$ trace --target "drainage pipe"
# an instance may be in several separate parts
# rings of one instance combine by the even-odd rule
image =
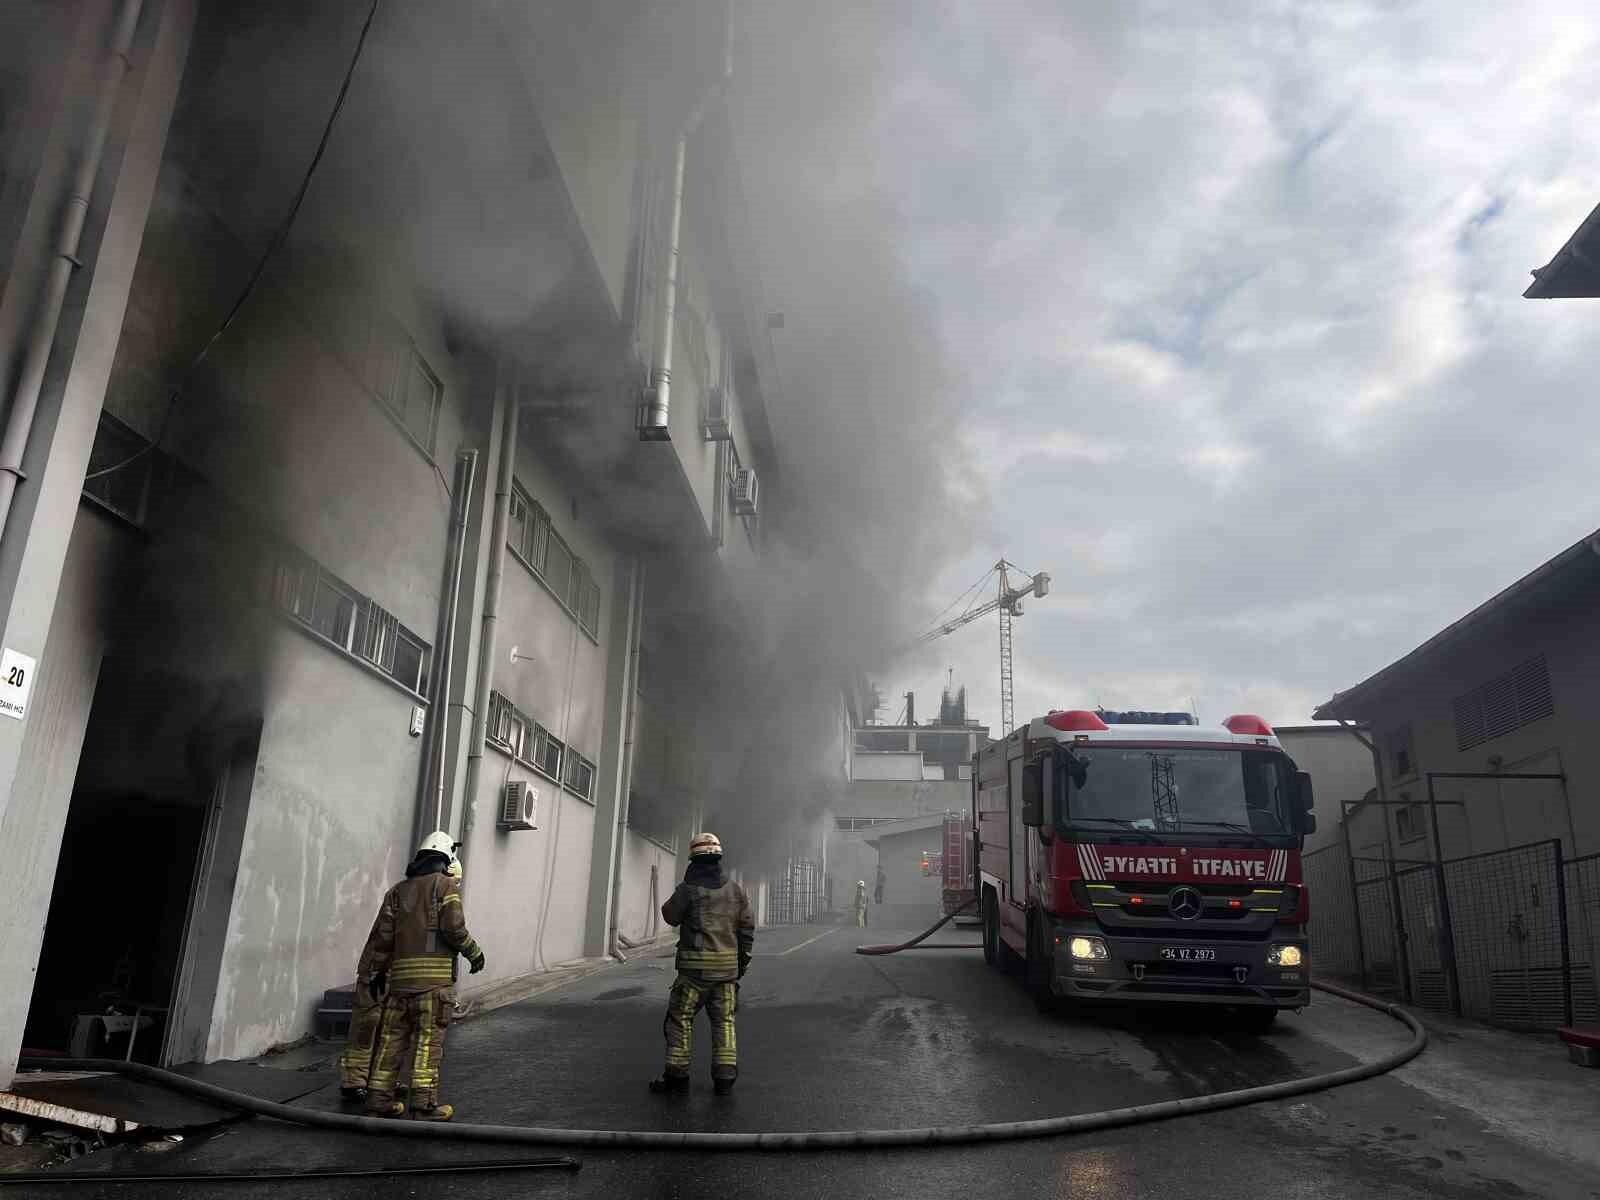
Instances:
[[[757,1150],[782,1151],[940,1146],[1028,1139],[1088,1132],[1222,1110],[1311,1093],[1371,1078],[1399,1067],[1419,1054],[1426,1045],[1426,1030],[1402,1007],[1319,980],[1311,986],[1383,1012],[1407,1026],[1412,1036],[1405,1046],[1373,1061],[1294,1080],[1103,1111],[1021,1121],[895,1129],[737,1133],[575,1129],[403,1121],[321,1112],[263,1100],[143,1064],[109,1060],[23,1059],[23,1068],[117,1072],[244,1111],[316,1128],[465,1142],[540,1145],[581,1145],[639,1149]]]
[[[630,573],[629,605],[630,603],[628,661],[625,673],[625,697],[626,714],[619,772],[621,776],[613,857],[613,869],[607,954],[624,961],[620,948],[620,903],[625,844],[630,808],[634,740],[638,717],[638,677],[643,621],[643,580],[644,562],[642,556],[635,555]]]
[[[519,396],[515,381],[504,385],[504,408],[493,518],[491,524],[491,545],[481,624],[480,641],[462,803],[459,857],[463,866],[463,891],[471,876],[464,869],[469,851],[487,727],[487,711],[496,653],[497,614],[503,579],[510,506],[514,480],[516,449],[519,430]]]
[[[732,38],[733,4],[730,0],[725,14],[723,67],[721,74],[707,89],[696,103],[679,131],[675,145],[668,229],[667,271],[658,312],[654,360],[646,393],[637,413],[636,427],[640,441],[671,441],[669,422],[670,396],[680,258],[680,245],[688,142],[715,101],[724,96],[732,76]]]
[[[4,533],[23,472],[24,459],[67,292],[74,270],[83,265],[78,255],[95,184],[121,88],[131,66],[130,53],[142,8],[142,0],[124,0],[119,10],[82,157],[67,191],[60,227],[38,311],[23,357],[17,385],[0,439],[0,536]]]
[[[440,622],[428,744],[425,748],[422,778],[422,802],[419,808],[414,845],[429,831],[443,827],[447,772],[445,763],[448,738],[450,689],[459,614],[459,597],[464,563],[467,515],[475,482],[478,451],[469,448],[458,455],[446,560],[446,601]],[[430,792],[433,800],[431,823],[428,818]]]

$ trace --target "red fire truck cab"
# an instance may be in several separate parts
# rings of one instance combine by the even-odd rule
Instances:
[[[1265,721],[1249,715],[1231,716],[1219,729],[1198,728],[1186,714],[1072,711],[1037,718],[976,754],[973,773],[974,884],[982,912],[985,956],[992,966],[1020,966],[1041,1008],[1072,1001],[1209,1003],[1236,1006],[1248,1022],[1264,1029],[1280,1010],[1309,1003],[1308,902],[1299,862],[1304,835],[1315,830],[1311,779],[1296,768]]]

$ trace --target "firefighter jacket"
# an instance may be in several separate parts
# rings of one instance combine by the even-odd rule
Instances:
[[[724,880],[720,866],[692,862],[684,880],[662,906],[662,914],[667,923],[680,929],[675,965],[679,972],[702,982],[731,982],[743,976],[753,954],[754,928],[753,911],[746,893],[738,883]]]
[[[397,994],[412,994],[450,987],[454,979],[454,960],[457,952],[474,961],[483,953],[466,928],[459,881],[445,874],[442,867],[416,866],[408,867],[408,877],[387,892],[358,964],[358,976],[364,980],[386,973],[389,990]]]

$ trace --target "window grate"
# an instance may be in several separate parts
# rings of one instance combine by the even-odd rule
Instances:
[[[1528,660],[1502,675],[1455,699],[1453,706],[1458,751],[1463,751],[1504,735],[1533,722],[1553,715],[1553,700],[1546,658],[1541,655]]]
[[[510,508],[510,518],[507,540],[509,546],[543,582],[590,636],[598,639],[600,592],[589,567],[554,530],[550,514],[518,485],[514,485]]]
[[[292,550],[280,549],[272,561],[269,587],[272,606],[313,632],[334,648],[381,671],[412,692],[426,695],[429,646],[369,597],[364,596],[311,559]]]

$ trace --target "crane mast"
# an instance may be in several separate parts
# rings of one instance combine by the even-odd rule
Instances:
[[[979,590],[991,575],[997,577],[997,590],[993,599],[971,605],[957,616],[933,628],[917,639],[918,643],[930,641],[949,634],[992,612],[999,612],[1001,715],[1001,737],[1009,733],[1014,719],[1013,686],[1014,677],[1012,639],[1012,619],[1022,615],[1022,600],[1029,595],[1043,597],[1048,594],[1051,576],[1045,572],[1030,575],[1003,558],[962,598]],[[1019,586],[1012,586],[1011,572],[1021,575],[1026,581]]]

